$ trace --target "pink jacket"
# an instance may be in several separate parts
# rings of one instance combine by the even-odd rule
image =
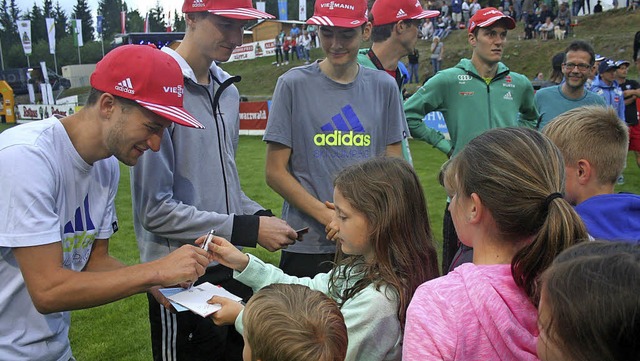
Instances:
[[[461,265],[447,275],[422,284],[417,290],[408,308],[403,347],[403,361],[443,360],[537,360],[536,345],[538,335],[537,322],[537,310],[527,297],[525,293],[516,286],[511,274],[510,265],[484,265],[478,266],[470,263]]]

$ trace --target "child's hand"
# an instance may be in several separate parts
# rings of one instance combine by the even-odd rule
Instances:
[[[218,296],[214,296],[207,302],[210,304],[219,304],[223,307],[214,313],[210,316],[214,323],[219,326],[228,325],[234,324],[237,317],[241,311],[245,307],[240,303],[227,298]]]
[[[327,233],[326,239],[335,242],[337,239],[337,235],[339,231],[339,228],[337,224],[332,217],[331,221],[327,224],[325,228],[325,232]],[[335,213],[335,205],[329,201],[325,201],[325,206],[330,210]]]
[[[245,269],[249,261],[248,256],[239,250],[233,245],[225,239],[221,237],[214,236],[208,247],[210,261],[216,261],[228,267],[241,272]],[[202,236],[196,240],[195,244],[201,245],[207,236]]]

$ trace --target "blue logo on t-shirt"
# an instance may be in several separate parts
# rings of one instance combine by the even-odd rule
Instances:
[[[352,107],[347,105],[341,108],[342,112],[337,114],[332,117],[332,121],[327,123],[321,127],[322,133],[319,133],[314,136],[314,143],[318,146],[370,146],[370,135],[365,133],[364,128]]]
[[[89,205],[88,195],[84,198],[83,207],[78,207],[75,212],[73,221],[67,222],[64,227],[64,238],[62,242],[62,246],[64,255],[64,266],[68,267],[73,263],[77,263],[86,262],[89,256],[91,250],[91,246],[95,240],[96,234],[95,227],[91,219]]]

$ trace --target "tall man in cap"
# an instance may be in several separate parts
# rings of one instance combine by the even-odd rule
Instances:
[[[347,0],[337,3],[332,0],[316,0],[314,14],[306,23],[320,26],[318,34],[326,58],[321,61],[292,69],[278,79],[264,137],[267,144],[266,177],[268,185],[284,198],[283,217],[296,228],[309,227],[309,231],[305,238],[282,252],[280,268],[288,274],[300,277],[310,276],[331,270],[335,251],[336,228],[332,222],[334,212],[330,203],[333,199],[333,179],[340,170],[349,165],[377,156],[402,156],[401,143],[408,132],[396,83],[387,74],[359,66],[357,58],[364,32],[368,25],[366,0]]]
[[[256,247],[256,242],[272,252],[294,242],[297,234],[291,227],[245,195],[241,188],[235,158],[239,137],[239,91],[233,84],[241,78],[230,76],[215,64],[229,60],[234,48],[242,44],[243,29],[248,20],[274,17],[254,9],[250,0],[185,0],[182,9],[186,16],[186,35],[175,51],[167,47],[162,49],[179,62],[185,81],[185,107],[207,127],[203,132],[192,132],[176,127],[167,128],[161,152],[143,156],[131,172],[131,182],[135,229],[142,260],[147,261],[158,258],[212,230],[239,246]],[[216,327],[210,320],[191,313],[173,313],[170,304],[156,289],[148,295],[153,355],[155,360],[241,360],[243,339],[232,327]],[[252,294],[250,289],[232,279],[232,270],[216,263],[209,266],[205,275],[198,282],[217,284],[246,299]]]
[[[479,9],[470,20],[468,31],[468,41],[473,50],[471,59],[462,59],[456,66],[439,72],[405,102],[405,112],[412,136],[430,144],[449,156],[455,155],[472,139],[489,129],[501,127],[516,126],[535,127],[539,115],[533,103],[534,90],[526,76],[511,71],[501,61],[507,39],[507,31],[515,28],[515,21],[493,7]],[[459,243],[447,205],[445,212],[443,228],[443,273],[447,273]],[[446,139],[441,132],[427,127],[423,121],[424,116],[431,111],[442,111],[451,139]],[[459,257],[459,261],[471,261],[471,252],[466,252]]]
[[[404,76],[398,66],[400,59],[414,51],[418,38],[420,20],[439,16],[439,11],[424,10],[419,2],[411,0],[376,0],[372,7],[370,16],[371,22],[365,30],[365,36],[371,35],[372,44],[369,49],[360,49],[358,56],[358,62],[363,66],[374,69],[383,70],[395,79],[401,96],[404,83]],[[403,156],[407,161],[412,162],[407,140],[405,139],[402,144]]]
[[[209,261],[206,252],[194,246],[186,245],[156,261],[127,267],[108,253],[109,238],[118,228],[114,204],[119,180],[119,160],[129,166],[134,165],[146,150],[158,151],[165,130],[172,122],[189,127],[202,128],[201,124],[184,110],[182,93],[184,84],[178,64],[169,56],[151,47],[127,44],[114,50],[98,63],[90,81],[92,89],[85,107],[77,113],[61,119],[54,117],[9,129],[0,134],[0,189],[0,277],[3,283],[0,289],[0,360],[44,360],[61,361],[74,360],[68,337],[71,310],[94,307],[145,291],[155,285],[169,286],[182,282],[191,282],[203,274]]]

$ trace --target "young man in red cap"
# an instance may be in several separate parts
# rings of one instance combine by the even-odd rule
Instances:
[[[511,71],[501,61],[507,39],[507,31],[515,28],[515,21],[496,9],[490,7],[478,10],[470,20],[468,31],[468,41],[473,50],[471,59],[463,59],[454,67],[439,72],[405,102],[405,112],[412,136],[431,144],[449,156],[454,156],[472,139],[489,129],[501,127],[518,126],[534,127],[538,119],[538,113],[533,102],[534,90],[526,76]],[[447,273],[459,243],[451,219],[447,204],[443,228],[443,274]],[[423,121],[424,116],[431,111],[442,111],[451,139],[446,139],[441,132],[427,127]],[[471,251],[467,253],[457,261],[471,261]]]
[[[143,156],[131,172],[131,183],[135,230],[142,261],[147,261],[159,258],[185,243],[191,244],[194,239],[212,229],[238,246],[256,247],[256,242],[272,252],[295,242],[296,232],[283,221],[246,196],[242,191],[235,162],[235,155],[239,138],[239,91],[233,84],[241,77],[232,77],[215,64],[229,59],[235,47],[242,44],[244,26],[248,20],[274,17],[253,8],[251,0],[185,0],[182,10],[185,14],[186,32],[184,39],[174,51],[167,47],[162,49],[179,63],[185,80],[185,108],[207,127],[203,132],[188,131],[179,127],[170,127],[166,132],[160,152]],[[242,337],[231,328],[214,326],[209,320],[188,312],[173,313],[169,301],[156,290],[148,294],[153,355],[156,360],[170,358],[176,360],[240,360],[243,346]],[[232,270],[216,263],[209,266],[205,275],[197,281],[222,285],[230,291],[246,299],[252,294],[250,289],[232,279]]]
[[[301,277],[329,271],[334,258],[336,230],[331,223],[334,212],[330,203],[333,199],[333,177],[346,166],[378,155],[401,156],[401,142],[406,136],[407,129],[396,84],[387,74],[360,66],[356,60],[363,37],[363,33],[368,25],[366,0],[346,0],[342,1],[318,0],[315,5],[314,16],[307,20],[307,24],[319,25],[320,43],[327,57],[320,62],[292,69],[278,79],[264,139],[267,143],[266,177],[268,185],[284,198],[283,218],[295,228],[310,227],[303,240],[282,251],[280,266],[286,273]]]
[[[418,38],[418,28],[421,20],[439,16],[439,11],[424,10],[419,2],[411,0],[378,0],[373,3],[370,15],[371,25],[365,29],[365,34],[370,36],[372,43],[371,48],[359,50],[358,63],[369,68],[383,70],[395,79],[401,96],[404,85],[404,77],[398,66],[400,59],[414,51]],[[407,161],[412,162],[407,140],[405,139],[402,144],[403,156]]]
[[[114,204],[119,178],[119,160],[131,167],[146,150],[158,151],[164,131],[172,122],[189,127],[204,128],[201,124],[184,110],[182,93],[185,85],[178,65],[170,56],[148,46],[128,45],[113,50],[98,63],[91,77],[92,89],[85,107],[77,113],[61,119],[55,117],[15,127],[0,134],[0,188],[0,278],[4,281],[0,291],[0,360],[73,360],[68,335],[71,310],[94,307],[145,291],[156,285],[166,286],[193,281],[203,274],[209,261],[207,253],[197,247],[186,245],[156,261],[127,267],[108,253],[109,238],[118,228]]]

